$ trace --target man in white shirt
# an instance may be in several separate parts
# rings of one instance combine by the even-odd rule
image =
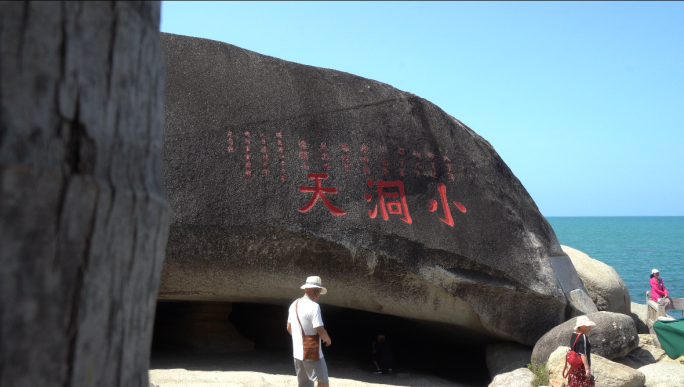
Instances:
[[[325,342],[326,346],[331,345],[331,340],[323,324],[320,307],[316,302],[321,295],[327,294],[327,289],[323,287],[320,277],[316,276],[307,277],[306,283],[300,288],[305,290],[305,295],[290,305],[287,326],[287,330],[292,335],[294,361],[299,387],[314,387],[314,382],[318,381],[318,387],[329,387],[327,366],[323,357],[321,341]],[[304,353],[302,331],[305,335],[309,336],[318,334],[319,360],[304,360]]]

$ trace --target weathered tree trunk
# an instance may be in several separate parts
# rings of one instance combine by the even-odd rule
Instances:
[[[159,275],[164,255],[170,213],[165,193],[161,157],[164,72],[159,40],[160,4],[143,2],[2,2],[0,10],[0,387],[96,386],[142,386],[148,383],[148,361]]]

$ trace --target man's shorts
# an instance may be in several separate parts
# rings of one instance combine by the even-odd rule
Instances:
[[[328,372],[326,363],[324,358],[317,360],[309,360],[303,361],[295,358],[294,361],[299,387],[313,387],[315,380],[324,383],[328,383]]]

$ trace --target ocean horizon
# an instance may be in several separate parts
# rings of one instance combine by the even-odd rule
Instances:
[[[553,228],[561,245],[565,245],[584,252],[592,258],[601,261],[614,268],[623,280],[630,294],[631,301],[641,304],[646,302],[646,291],[650,290],[649,278],[652,268],[658,268],[665,285],[672,297],[684,298],[684,216],[634,216],[584,217],[545,217]],[[668,313],[678,318],[683,318],[680,311]]]

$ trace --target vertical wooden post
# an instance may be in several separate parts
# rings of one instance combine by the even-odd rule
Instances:
[[[148,386],[149,351],[159,275],[166,243],[170,213],[164,187],[161,155],[164,71],[159,39],[160,4],[156,2],[62,2],[2,2],[0,21],[0,387],[42,386]]]

